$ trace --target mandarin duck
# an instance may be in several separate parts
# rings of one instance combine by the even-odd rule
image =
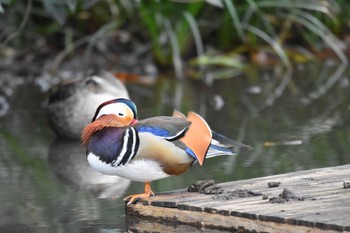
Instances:
[[[205,159],[220,155],[235,155],[234,146],[239,146],[243,145],[211,130],[205,120],[196,113],[190,111],[186,118],[182,113],[175,111],[173,116],[159,116],[138,120],[136,106],[131,100],[119,98],[102,103],[97,109],[91,123],[83,129],[81,138],[82,144],[86,146],[86,154],[88,162],[93,168],[102,173],[110,175],[117,175],[131,180],[145,183],[144,193],[127,196],[123,201],[128,201],[128,205],[139,199],[149,197],[154,194],[151,189],[150,182],[173,175],[178,175],[188,170],[194,162],[198,162],[202,166]]]
[[[46,102],[46,111],[49,124],[59,138],[79,140],[81,135],[81,132],[85,125],[91,121],[91,117],[100,103],[117,97],[129,98],[128,92],[124,85],[116,76],[109,72],[102,71],[97,74],[89,76],[85,78],[69,81],[64,83],[60,83],[57,87],[53,87],[49,96]]]

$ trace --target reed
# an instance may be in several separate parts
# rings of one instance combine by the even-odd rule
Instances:
[[[173,65],[180,75],[185,61],[190,61],[193,65],[234,66],[239,69],[245,64],[241,59],[237,59],[237,55],[252,54],[266,50],[267,45],[285,66],[291,66],[296,57],[304,56],[310,59],[309,52],[306,56],[303,51],[312,51],[330,48],[343,63],[348,61],[343,52],[339,37],[343,37],[342,30],[347,27],[350,13],[346,11],[347,2],[343,0],[254,0],[239,1],[225,0],[154,0],[150,1],[142,0],[138,1],[120,0],[91,0],[87,1],[77,0],[58,0],[29,1],[2,0],[0,4],[0,46],[24,46],[39,38],[47,40],[53,40],[68,53],[74,50],[77,45],[89,48],[94,47],[100,39],[110,36],[119,30],[129,31],[131,39],[136,38],[142,43],[151,43],[150,51],[159,65],[166,66]]]

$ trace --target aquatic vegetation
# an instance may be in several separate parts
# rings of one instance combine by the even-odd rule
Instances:
[[[330,49],[331,54],[335,54],[345,64],[347,59],[343,51],[343,45],[338,38],[341,34],[342,29],[347,27],[349,13],[345,12],[347,2],[340,0],[284,0],[280,1],[266,0],[250,0],[242,1],[220,0],[170,0],[147,1],[109,0],[104,1],[94,0],[85,1],[77,0],[58,1],[60,0],[27,1],[1,0],[0,5],[1,18],[0,45],[3,48],[10,46],[15,47],[24,47],[34,43],[37,48],[44,43],[48,47],[57,49],[61,51],[54,62],[56,68],[65,57],[82,47],[87,58],[93,50],[101,52],[107,57],[115,56],[115,50],[111,49],[111,45],[127,43],[131,44],[130,53],[137,51],[152,53],[155,60],[161,66],[173,66],[178,77],[184,76],[184,61],[189,61],[201,70],[208,66],[218,66],[241,70],[246,60],[251,60],[261,63],[269,63],[278,59],[286,66],[291,66],[292,61],[303,62],[308,61],[316,51]],[[237,60],[237,55],[243,56]]]

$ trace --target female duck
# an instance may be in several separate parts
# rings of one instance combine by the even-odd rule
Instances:
[[[99,104],[110,99],[120,97],[129,98],[128,93],[123,83],[115,77],[112,73],[107,72],[103,72],[99,75],[95,75],[79,80],[70,82],[59,86],[59,88],[50,95],[47,102],[47,110],[48,120],[51,127],[59,137],[67,139],[80,139],[81,132],[84,126],[90,122],[91,116],[95,111]]]

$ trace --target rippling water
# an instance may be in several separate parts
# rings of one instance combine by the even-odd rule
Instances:
[[[223,182],[321,167],[340,165],[350,163],[350,98],[348,70],[328,89],[327,82],[337,67],[320,68],[318,64],[300,67],[288,75],[282,72],[252,68],[246,75],[230,79],[216,80],[210,87],[194,80],[177,81],[171,78],[161,78],[153,85],[128,84],[131,96],[138,106],[140,118],[156,115],[171,115],[173,107],[184,112],[193,110],[201,114],[215,130],[252,146],[252,150],[241,151],[238,157],[221,157],[208,160],[203,167],[194,166],[189,172],[180,176],[167,178],[152,183],[153,191],[158,192],[187,187],[196,180],[213,179],[219,182]],[[133,221],[126,221],[122,199],[127,194],[141,192],[144,184],[113,178],[100,177],[92,172],[86,164],[84,151],[79,142],[57,140],[48,125],[43,106],[45,95],[36,83],[24,82],[15,87],[7,99],[9,108],[0,118],[0,232],[124,232],[128,229],[134,229]],[[102,179],[107,179],[108,185],[95,185]]]

